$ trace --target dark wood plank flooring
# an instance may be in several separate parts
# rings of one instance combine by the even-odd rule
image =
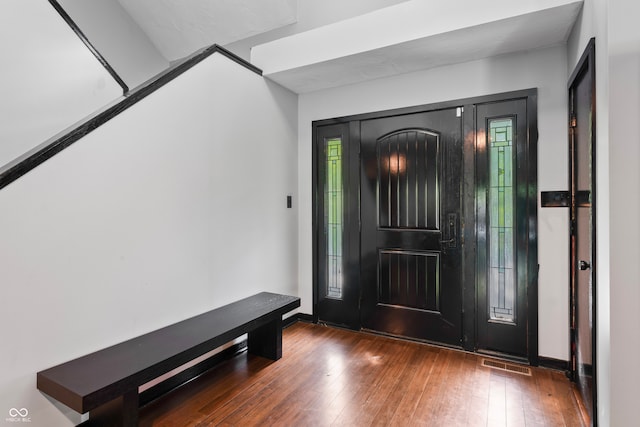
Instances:
[[[276,362],[243,353],[147,406],[141,412],[141,426],[447,426],[583,426],[571,384],[561,372],[533,367],[531,376],[491,369],[480,365],[481,356],[433,346],[298,322],[283,332],[283,358]]]

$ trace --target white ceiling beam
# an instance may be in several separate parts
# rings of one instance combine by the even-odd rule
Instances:
[[[467,61],[505,53],[542,47],[565,42],[582,5],[582,0],[486,0],[481,2],[466,0],[429,1],[424,0],[413,0],[364,15],[256,46],[252,49],[251,62],[263,70],[264,75],[298,93],[305,92],[443,65]]]

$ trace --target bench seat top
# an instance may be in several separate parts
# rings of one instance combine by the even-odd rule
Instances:
[[[284,314],[300,306],[299,297],[263,292],[129,340],[61,364],[37,373],[37,388],[80,413],[85,413],[129,391],[206,353],[254,329],[279,318]]]

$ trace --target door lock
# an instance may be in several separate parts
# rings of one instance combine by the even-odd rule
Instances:
[[[580,260],[579,263],[579,269],[583,271],[586,270],[590,269],[591,267],[590,263],[586,261],[582,260]]]
[[[457,213],[448,213],[448,235],[449,239],[445,240],[440,240],[440,245],[448,245],[445,247],[456,247],[457,239]]]

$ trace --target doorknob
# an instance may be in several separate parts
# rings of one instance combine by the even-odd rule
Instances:
[[[590,263],[586,261],[582,260],[580,260],[579,263],[579,269],[583,271],[586,270],[590,269],[591,267]]]

